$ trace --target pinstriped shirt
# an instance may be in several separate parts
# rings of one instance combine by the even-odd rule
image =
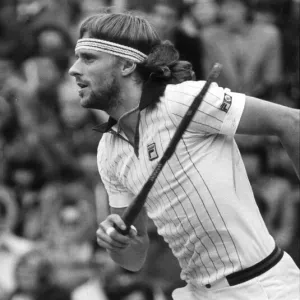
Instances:
[[[173,156],[166,163],[149,194],[146,204],[148,216],[152,218],[158,229],[158,233],[163,236],[182,267],[181,278],[189,283],[197,285],[205,285],[234,272],[250,266],[263,259],[273,251],[275,242],[268,232],[256,204],[240,153],[234,139],[235,133],[244,108],[245,96],[220,87],[215,82],[210,88],[189,126],[180,141]],[[157,164],[190,104],[204,85],[203,81],[188,81],[177,85],[167,85],[164,92],[154,107],[147,107],[140,111],[138,157],[122,132],[118,132],[117,124],[113,126],[110,132],[104,133],[99,144],[97,159],[99,172],[109,196],[110,207],[126,207],[143,186]]]

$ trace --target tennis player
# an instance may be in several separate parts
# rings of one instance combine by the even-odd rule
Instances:
[[[300,114],[298,110],[275,104],[228,90],[213,83],[173,155],[165,165],[150,193],[145,206],[128,235],[124,236],[114,229],[114,224],[121,228],[125,225],[120,216],[146,181],[162,155],[187,109],[204,85],[204,81],[194,81],[193,70],[188,62],[180,61],[178,53],[171,43],[161,41],[152,27],[145,19],[128,13],[116,14],[101,14],[89,17],[82,23],[75,51],[77,59],[70,70],[70,75],[74,76],[78,85],[81,104],[84,108],[106,111],[110,117],[107,123],[96,128],[103,133],[98,149],[98,168],[108,194],[111,213],[99,226],[97,233],[98,244],[107,249],[113,260],[128,270],[137,271],[143,266],[149,244],[147,232],[147,217],[151,218],[177,258],[182,269],[181,278],[187,282],[186,286],[173,292],[173,299],[223,299],[252,300],[299,299],[299,270],[290,256],[278,247],[266,227],[255,201],[242,159],[234,138],[235,133],[253,135],[274,135],[279,137],[291,159],[299,177]]]

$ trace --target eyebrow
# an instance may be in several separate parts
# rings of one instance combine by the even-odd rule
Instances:
[[[80,50],[75,52],[75,56],[76,58],[89,56],[90,57],[97,58],[97,57],[96,53],[91,52],[83,50]]]

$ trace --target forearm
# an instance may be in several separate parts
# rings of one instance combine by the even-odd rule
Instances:
[[[239,134],[262,135],[275,135],[279,137],[293,164],[299,178],[300,174],[299,158],[300,144],[300,110],[273,103],[252,97],[246,96],[246,102],[243,114],[240,121],[237,131]]]
[[[139,271],[142,267],[146,259],[148,247],[149,247],[149,240],[148,235],[141,237],[137,236],[136,242],[124,249],[112,250],[107,250],[111,257],[117,264],[126,269],[134,272]]]
[[[125,248],[120,249],[116,248],[109,248],[108,252],[113,260],[122,267],[128,270],[132,271],[136,271],[140,270],[144,263],[146,258],[147,252],[149,245],[149,239],[147,229],[147,214],[144,208],[143,209],[138,216],[133,224],[136,229],[136,235],[130,244]],[[111,212],[120,216],[122,216],[124,212],[124,208],[119,209],[117,208],[111,208]],[[129,233],[129,237],[131,236]]]
[[[285,126],[280,130],[279,135],[281,142],[286,150],[289,156],[293,163],[293,165],[297,174],[300,180],[300,111],[295,109],[293,109],[289,115],[285,116]]]

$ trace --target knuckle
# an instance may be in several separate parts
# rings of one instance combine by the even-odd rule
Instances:
[[[111,214],[111,218],[112,222],[116,223],[117,224],[123,223],[122,222],[122,221],[121,217],[117,214],[113,214],[112,216]]]
[[[100,229],[99,227],[96,232],[96,235],[99,236],[102,234],[103,230],[102,228]]]

